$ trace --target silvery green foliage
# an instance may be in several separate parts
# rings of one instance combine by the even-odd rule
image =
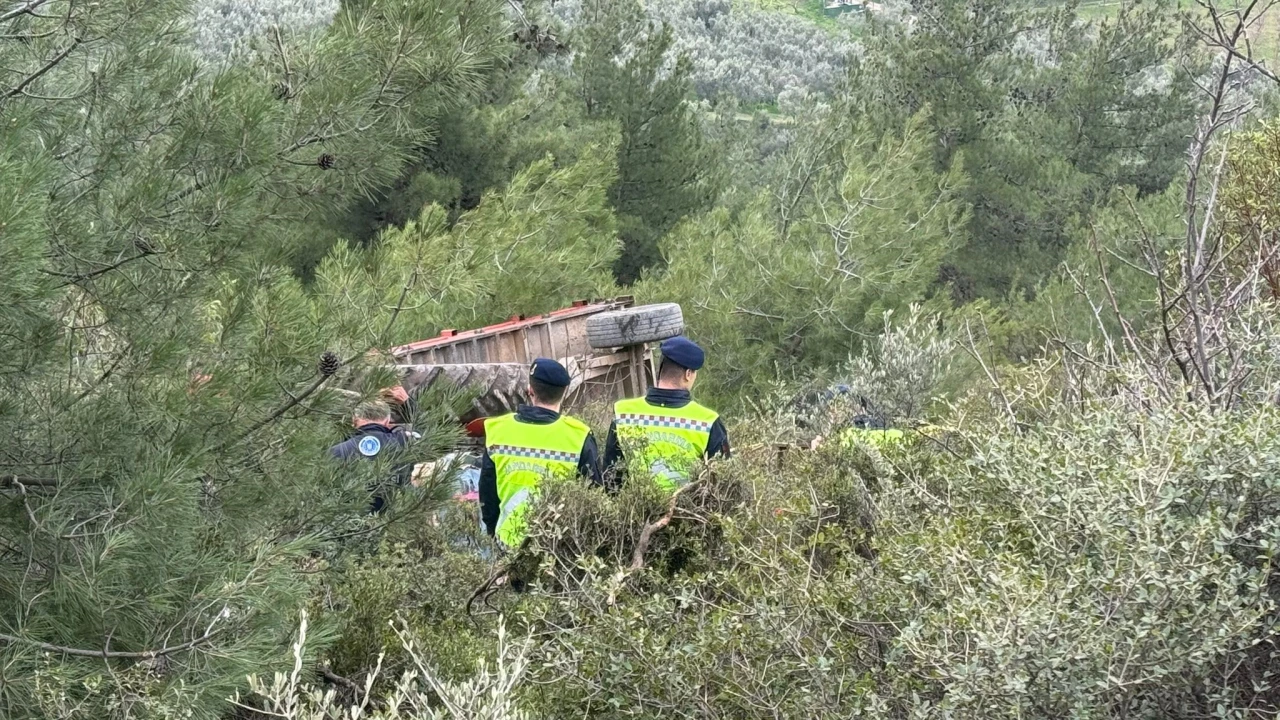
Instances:
[[[271,679],[255,676],[249,678],[249,688],[257,702],[245,702],[238,696],[231,701],[236,705],[272,717],[284,717],[302,720],[470,720],[478,718],[493,720],[531,720],[531,716],[518,705],[516,691],[528,670],[530,642],[511,643],[501,618],[496,632],[497,658],[493,665],[480,660],[473,676],[462,683],[445,680],[424,654],[417,641],[406,630],[397,630],[400,640],[413,659],[413,668],[405,672],[383,698],[374,698],[375,683],[382,674],[382,655],[360,688],[359,704],[351,705],[340,699],[335,689],[320,689],[305,682],[303,675],[308,620],[303,610],[298,639],[293,646],[294,665],[291,673],[276,672]]]
[[[934,683],[938,705],[913,717],[1163,717],[1265,717],[1245,710],[1273,689],[1266,654],[1274,637],[1275,600],[1271,592],[1273,552],[1279,539],[1275,411],[1259,407],[1231,418],[1186,406],[1158,410],[1152,417],[1133,412],[1120,400],[1093,398],[1088,410],[1077,415],[1056,406],[1032,426],[1017,431],[998,421],[965,432],[982,450],[880,495],[882,593],[902,608],[895,626],[895,669],[905,681],[898,690]],[[879,699],[900,708],[913,704],[907,696],[883,692]]]
[[[895,323],[892,311],[885,313],[884,331],[845,367],[846,381],[855,397],[866,397],[870,402],[870,410],[896,421],[917,420],[937,395],[951,368],[951,360],[957,351],[953,341],[937,332],[938,317],[924,314],[918,305],[912,305],[906,317]]]
[[[221,60],[243,51],[247,43],[263,36],[274,26],[291,33],[323,28],[331,22],[340,5],[340,0],[197,0],[193,5],[193,30],[195,45],[200,54],[211,61]]]
[[[777,103],[784,94],[788,103],[793,105],[807,94],[832,92],[844,76],[847,58],[858,46],[844,34],[827,30],[795,15],[756,9],[746,4],[720,0],[653,0],[644,5],[651,20],[668,24],[674,32],[677,50],[686,54],[693,63],[695,87],[700,97],[711,98],[723,93],[731,94],[744,103]],[[567,0],[554,4],[553,13],[570,27],[578,21],[581,11],[580,0]]]

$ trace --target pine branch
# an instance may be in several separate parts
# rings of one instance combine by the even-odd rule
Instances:
[[[109,659],[152,659],[191,649],[207,642],[220,631],[211,628],[201,637],[178,645],[143,651],[112,651],[106,648],[102,650],[89,650],[52,644],[12,635],[0,633],[0,641],[12,644],[22,644],[32,646],[44,651],[73,656]]]
[[[54,487],[58,485],[58,480],[55,478],[31,477],[13,477],[4,481],[0,487],[30,486],[37,487]]]
[[[12,483],[17,487],[22,498],[22,503],[32,527],[33,532],[40,529],[41,525],[35,513],[28,500],[28,494],[26,486],[16,478],[12,478]]]
[[[313,384],[297,396],[290,396],[290,399],[265,418],[252,426],[233,440],[224,444],[217,449],[220,451],[240,442],[252,435],[281,417],[287,412],[320,389],[331,376],[321,375]]]
[[[137,260],[152,256],[156,253],[151,250],[146,250],[119,260],[111,264],[95,270],[83,273],[69,273],[47,270],[46,273],[55,276],[68,278],[67,285],[85,281],[110,272]]]
[[[50,0],[30,0],[30,1],[0,15],[0,22],[4,22],[15,18],[21,15],[31,13]]]
[[[0,96],[0,100],[5,100],[23,92],[25,88],[61,63],[81,42],[81,38],[75,38],[65,49],[52,58],[46,64]]]

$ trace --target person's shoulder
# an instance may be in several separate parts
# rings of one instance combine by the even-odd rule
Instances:
[[[370,432],[353,439],[356,453],[361,456],[369,458],[375,457],[384,449],[388,447],[396,447],[402,444],[393,433],[377,432]]]
[[[688,406],[689,409],[702,414],[710,418],[712,422],[720,422],[720,414],[714,409],[695,400],[691,400]]]
[[[505,413],[505,414],[488,417],[483,420],[486,429],[493,427],[500,424],[504,424],[513,421],[515,417],[515,413]]]
[[[647,396],[634,397],[624,398],[616,401],[613,406],[616,413],[622,413],[634,410],[643,407],[648,404],[647,400]]]
[[[329,454],[333,457],[339,459],[346,459],[352,456],[356,451],[356,443],[359,438],[349,438],[330,447]]]
[[[592,428],[584,422],[574,417],[567,415],[562,415],[561,420],[567,425],[578,431],[584,432],[590,434]]]

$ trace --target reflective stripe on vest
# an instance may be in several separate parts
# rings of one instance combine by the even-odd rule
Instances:
[[[524,517],[529,501],[535,496],[543,479],[555,475],[576,473],[583,445],[590,431],[586,425],[575,419],[564,416],[549,424],[520,423],[512,414],[485,420],[486,449],[496,468],[496,481],[501,511],[494,534],[503,542],[512,548],[524,539],[525,523]]]
[[[637,447],[644,465],[658,484],[668,489],[673,489],[688,483],[693,465],[704,457],[709,443],[711,429],[718,417],[717,413],[693,401],[680,408],[664,407],[650,404],[643,397],[620,401],[615,404],[615,421],[618,440],[627,458],[636,458]]]

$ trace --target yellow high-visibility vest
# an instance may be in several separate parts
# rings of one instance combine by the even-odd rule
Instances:
[[[519,422],[512,413],[485,421],[486,448],[496,470],[496,481],[501,511],[494,534],[506,545],[514,548],[524,539],[526,527],[525,515],[529,503],[535,496],[543,480],[554,475],[568,475],[576,472],[584,442],[591,431],[589,427],[576,419],[562,415],[554,423],[540,424]]]
[[[692,469],[696,462],[704,458],[709,442],[711,429],[718,417],[717,413],[695,402],[691,402],[680,408],[664,407],[648,403],[644,397],[619,401],[615,405],[615,422],[617,438],[625,457],[631,460],[639,456],[653,478],[660,486],[672,490],[689,482]]]
[[[847,428],[840,433],[840,442],[843,447],[850,447],[857,438],[864,439],[877,446],[882,448],[895,443],[903,441],[905,434],[901,430],[889,428],[885,429],[873,429]]]

